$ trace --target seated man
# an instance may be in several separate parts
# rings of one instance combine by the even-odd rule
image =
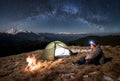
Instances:
[[[103,52],[101,48],[100,49],[100,45],[92,41],[91,40],[90,45],[91,50],[90,54],[87,54],[79,59],[78,61],[72,63],[75,64],[77,63],[78,64],[84,64],[82,63],[91,64],[95,64],[96,65],[105,63],[105,57]]]

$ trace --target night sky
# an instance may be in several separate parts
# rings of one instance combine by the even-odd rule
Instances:
[[[120,0],[0,0],[0,30],[1,32],[11,28],[13,27],[13,28],[29,30],[35,32],[69,32],[78,33],[82,32],[89,33],[95,32],[94,33],[113,32],[120,32]]]

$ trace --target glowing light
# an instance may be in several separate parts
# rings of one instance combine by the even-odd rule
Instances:
[[[36,69],[37,67],[36,60],[37,60],[35,56],[34,55],[32,56],[28,55],[28,58],[27,56],[26,60],[28,63],[28,64],[25,69],[25,71],[32,71]]]
[[[89,41],[89,44],[94,44],[94,42],[93,41]]]
[[[96,45],[95,41],[91,40],[89,42],[90,46],[92,43],[92,45]]]

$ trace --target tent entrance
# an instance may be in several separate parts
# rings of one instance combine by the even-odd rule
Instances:
[[[55,51],[55,58],[61,57],[70,56],[70,51],[69,50],[64,48],[61,46],[56,44]]]

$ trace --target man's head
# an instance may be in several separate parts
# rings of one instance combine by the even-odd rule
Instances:
[[[89,41],[90,47],[92,48],[96,47],[97,43],[94,41]]]

